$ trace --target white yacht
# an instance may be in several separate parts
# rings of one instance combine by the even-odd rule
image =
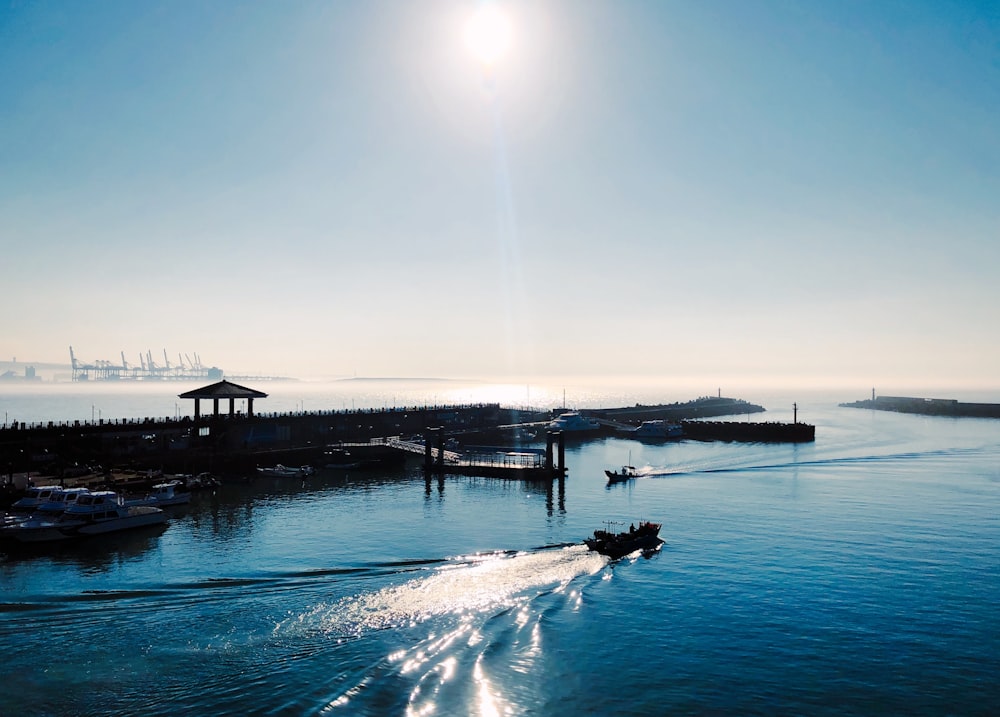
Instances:
[[[68,530],[69,535],[94,535],[165,523],[167,519],[166,514],[159,508],[151,506],[127,506],[114,491],[98,491],[80,497],[75,503],[67,508],[57,522],[62,523]]]
[[[596,432],[600,430],[600,423],[595,419],[587,417],[576,411],[570,411],[562,414],[548,424],[549,430],[566,432],[570,433],[575,432]]]

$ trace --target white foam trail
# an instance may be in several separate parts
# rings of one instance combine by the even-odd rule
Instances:
[[[606,559],[582,546],[572,546],[567,548],[509,555],[502,554],[474,557],[473,562],[441,567],[428,576],[377,591],[349,597],[330,605],[324,604],[279,626],[288,630],[294,624],[301,628],[353,636],[368,631],[416,624],[434,616],[447,614],[492,613],[510,608],[542,591],[561,590],[573,579],[581,575],[596,573],[606,565]]]

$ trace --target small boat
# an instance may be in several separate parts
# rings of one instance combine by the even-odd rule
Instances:
[[[66,540],[71,536],[61,531],[65,524],[60,524],[61,517],[44,516],[33,514],[28,517],[20,520],[5,522],[0,526],[0,544],[27,544],[52,542]]]
[[[348,450],[340,448],[332,448],[325,451],[323,455],[323,468],[335,470],[343,470],[356,469],[362,467],[362,462],[353,456]]]
[[[304,478],[313,475],[315,471],[312,467],[307,465],[299,467],[289,467],[278,463],[275,467],[265,468],[258,467],[257,471],[260,475],[276,477],[297,477]]]
[[[634,466],[625,465],[618,471],[604,470],[609,483],[616,483],[625,482],[634,478],[638,475]]]
[[[53,493],[62,489],[60,485],[42,485],[28,488],[24,496],[15,501],[11,506],[11,512],[17,513],[28,514],[33,513],[41,504],[49,501],[52,497]]]
[[[634,466],[628,465],[623,465],[620,472],[618,471],[604,470],[609,483],[616,483],[625,482],[634,478],[638,475]],[[629,453],[629,463],[631,463],[631,450]]]
[[[41,515],[47,515],[54,518],[62,514],[68,507],[76,502],[83,495],[91,493],[87,487],[76,487],[74,488],[59,488],[55,490],[49,495],[48,499],[40,503],[37,507],[36,512]]]
[[[190,503],[191,493],[179,479],[165,483],[153,485],[151,492],[142,498],[125,501],[128,506],[144,506],[167,507]]]
[[[611,523],[608,530],[595,530],[594,537],[584,540],[590,550],[598,552],[612,559],[616,560],[639,550],[646,552],[656,550],[664,541],[658,537],[661,524],[643,520],[638,527],[631,525],[628,531],[618,532],[610,532]]]
[[[192,492],[219,487],[221,483],[220,479],[216,476],[207,472],[203,472],[194,476],[186,477],[183,482],[187,489]]]
[[[636,439],[655,440],[665,440],[682,438],[684,434],[683,427],[677,423],[672,423],[662,420],[649,420],[644,422],[631,433]]]
[[[571,411],[562,414],[548,424],[548,429],[554,431],[561,431],[565,433],[577,433],[598,432],[601,427],[600,423],[595,419],[586,417],[580,413],[575,411]]]

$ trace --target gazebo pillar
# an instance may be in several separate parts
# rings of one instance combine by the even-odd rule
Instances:
[[[235,414],[235,399],[230,397],[229,402],[229,415],[231,419]]]
[[[213,413],[214,417],[218,417],[219,413],[219,399],[214,397],[213,402]]]
[[[195,406],[194,417],[197,421],[200,417],[200,398],[195,398]]]
[[[252,417],[253,415],[253,399],[251,396],[248,400],[247,407],[247,413],[248,417]]]

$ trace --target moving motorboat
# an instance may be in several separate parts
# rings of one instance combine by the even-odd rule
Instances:
[[[622,466],[621,471],[604,470],[609,483],[618,483],[625,482],[634,478],[638,475],[635,467],[631,465],[626,464]],[[629,453],[629,464],[631,463],[631,450]]]
[[[633,523],[628,531],[614,532],[610,531],[611,523],[608,524],[609,530],[594,530],[594,538],[589,538],[584,541],[590,550],[598,552],[615,560],[640,550],[647,552],[657,549],[664,542],[659,537],[659,531],[663,524],[646,521],[642,521],[637,528]]]
[[[628,481],[638,476],[635,466],[625,465],[618,471],[604,470],[609,483],[616,483]]]

